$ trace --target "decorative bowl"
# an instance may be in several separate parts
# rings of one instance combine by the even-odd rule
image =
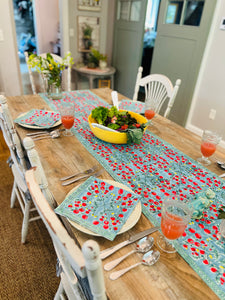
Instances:
[[[116,132],[111,132],[103,129],[97,128],[92,126],[91,123],[96,123],[96,120],[93,118],[92,117],[91,113],[88,118],[89,125],[91,129],[91,130],[95,136],[104,141],[107,142],[115,144],[126,144],[127,142],[127,135],[126,133]],[[138,123],[143,124],[143,123],[147,123],[148,120],[143,116],[139,114],[134,112],[128,111],[131,116],[136,119]],[[125,110],[121,110],[119,111],[123,111]],[[145,127],[144,132],[146,129]]]

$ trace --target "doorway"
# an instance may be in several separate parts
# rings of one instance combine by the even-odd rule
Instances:
[[[151,65],[153,54],[155,44],[155,40],[157,35],[157,25],[159,10],[161,0],[148,0],[146,13],[144,34],[143,43],[143,48],[142,61],[141,66],[142,64],[143,70],[142,77],[144,77],[150,74],[151,70]]]
[[[35,32],[34,27],[33,8],[32,1],[28,0],[29,1],[13,0],[13,6],[14,16],[16,31],[17,44],[18,50],[18,55],[20,63],[20,70],[22,78],[23,90],[24,94],[28,94],[32,93],[27,66],[24,53],[25,51],[35,53],[37,52]]]

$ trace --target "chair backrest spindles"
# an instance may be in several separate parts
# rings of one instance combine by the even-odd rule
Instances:
[[[55,201],[54,198],[52,194],[48,188],[48,182],[39,156],[38,153],[35,148],[34,141],[29,137],[25,137],[23,141],[24,146],[26,150],[30,163],[32,167],[36,167],[35,172],[35,176],[38,183],[46,198],[51,206],[52,207],[56,206],[55,205]]]
[[[28,52],[25,51],[24,54],[25,54],[25,58],[28,69],[29,76],[31,84],[33,94],[36,94],[37,93],[35,84],[34,79],[32,72],[32,70],[28,63],[28,59],[29,57]]]
[[[151,74],[142,78],[141,79],[143,67],[139,67],[135,86],[133,98],[133,101],[137,101],[138,92],[140,87],[144,87],[145,93],[145,101],[146,99],[150,99],[153,101],[157,103],[156,106],[156,113],[159,113],[164,103],[168,100],[168,102],[167,106],[165,110],[164,117],[168,117],[175,100],[181,81],[180,79],[177,80],[175,85],[174,88],[169,78],[164,75],[160,74]]]
[[[60,287],[55,298],[60,299],[61,292],[66,291],[66,294],[69,299],[87,299],[83,296],[79,296],[79,288],[82,291],[77,284],[77,278],[76,274],[83,278],[87,278],[90,289],[86,286],[87,291],[93,295],[93,299],[98,300],[106,300],[105,288],[102,265],[100,257],[100,250],[98,245],[95,241],[89,240],[84,243],[82,250],[78,247],[73,239],[69,235],[67,231],[49,204],[35,179],[34,170],[32,169],[26,172],[26,181],[36,207],[51,237],[58,258],[61,266],[62,267]]]

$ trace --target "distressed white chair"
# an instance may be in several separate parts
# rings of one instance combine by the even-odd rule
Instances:
[[[151,74],[142,78],[142,74],[143,68],[139,67],[134,91],[133,100],[133,101],[137,101],[138,94],[139,90],[140,87],[144,87],[145,91],[145,99],[151,99],[155,101],[157,101],[156,113],[159,113],[160,110],[165,101],[167,100],[168,102],[167,106],[165,110],[164,117],[168,117],[175,100],[181,82],[180,78],[176,80],[175,86],[171,83],[170,79],[164,75],[158,74]]]
[[[69,63],[69,62],[70,56],[68,59],[68,68],[62,71],[62,84],[63,90],[67,91],[71,91],[71,66]],[[28,52],[24,52],[29,74],[33,94],[36,94],[37,92],[37,85],[35,82],[34,73],[32,69],[29,65],[28,63],[28,59],[29,57]],[[40,74],[41,79],[40,82],[41,84],[42,92],[46,92],[45,79],[43,73]],[[51,54],[53,58],[56,62],[62,63],[63,59],[63,58],[55,54],[52,54],[51,52]],[[43,54],[38,55],[44,58],[46,58],[47,53],[43,53]],[[37,81],[37,76],[36,79]]]
[[[26,181],[36,207],[51,237],[59,262],[59,271],[61,279],[60,283],[54,299],[87,299],[105,300],[106,298],[102,264],[99,254],[100,252],[98,244],[94,240],[89,240],[83,244],[82,250],[77,246],[75,242],[70,236],[58,217],[50,206],[36,181],[34,175],[34,170],[32,169],[26,172]],[[84,280],[85,282],[85,289],[84,286]],[[65,296],[66,293],[67,298]]]
[[[49,202],[53,205],[54,200],[51,194],[48,189],[47,179],[46,178],[37,152],[35,158],[35,164],[33,159],[28,159],[26,152],[21,142],[17,133],[7,104],[7,100],[4,96],[0,96],[0,124],[3,134],[3,136],[8,147],[10,152],[10,157],[8,160],[10,166],[14,177],[14,181],[12,190],[11,194],[10,203],[11,208],[13,208],[17,199],[20,205],[23,214],[23,218],[21,234],[21,242],[25,244],[28,231],[29,222],[35,221],[40,219],[36,209],[32,203],[32,199],[26,185],[25,178],[25,174],[26,170],[30,167],[31,163],[37,167],[37,177],[41,187],[46,194]],[[31,138],[27,138],[26,145],[30,145],[34,146],[33,140]]]

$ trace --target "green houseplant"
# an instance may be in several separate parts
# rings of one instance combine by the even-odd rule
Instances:
[[[82,29],[83,34],[83,38],[84,48],[88,50],[92,45],[92,38],[91,40],[93,29],[89,24],[85,23],[84,22]]]
[[[91,52],[89,53],[88,66],[88,67],[93,68],[95,68],[100,66],[100,61],[104,61],[107,62],[107,56],[103,54],[100,53],[97,49],[91,48]]]

